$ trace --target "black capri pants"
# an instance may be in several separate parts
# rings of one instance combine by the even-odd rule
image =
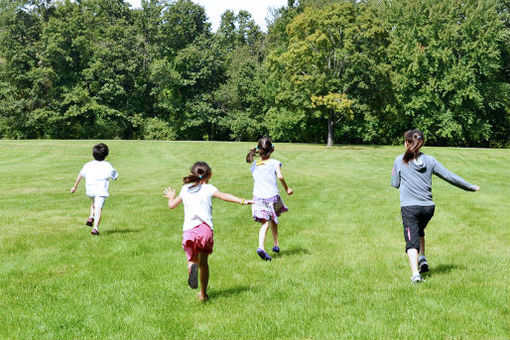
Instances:
[[[401,207],[401,212],[403,224],[404,233],[404,237],[406,242],[406,251],[413,248],[419,251],[420,247],[419,241],[419,237],[424,237],[425,233],[424,231],[428,223],[434,215],[435,208],[434,204],[430,206],[405,206]]]

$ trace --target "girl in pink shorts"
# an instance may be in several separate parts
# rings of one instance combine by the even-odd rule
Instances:
[[[183,178],[184,185],[177,197],[175,190],[170,187],[164,191],[164,197],[168,198],[168,205],[170,209],[177,207],[183,201],[185,214],[183,228],[183,240],[182,244],[187,256],[188,264],[188,285],[195,290],[198,286],[198,273],[200,270],[200,280],[201,286],[199,297],[200,301],[205,301],[209,298],[206,292],[209,278],[208,256],[213,252],[213,235],[212,197],[218,198],[225,201],[237,203],[244,205],[251,204],[252,200],[245,200],[230,194],[221,192],[214,186],[208,183],[212,175],[211,169],[206,162],[196,162],[191,169],[191,174]]]

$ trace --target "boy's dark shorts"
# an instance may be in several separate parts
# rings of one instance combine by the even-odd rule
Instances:
[[[425,235],[424,230],[430,220],[434,214],[435,208],[434,204],[430,206],[407,206],[401,207],[401,213],[402,217],[405,241],[406,241],[406,251],[413,248],[419,251],[420,247],[419,241],[419,237],[424,237]]]

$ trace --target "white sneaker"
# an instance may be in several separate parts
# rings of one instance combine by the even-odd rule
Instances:
[[[415,283],[420,283],[425,281],[420,274],[418,274],[414,275],[411,279],[411,282],[417,284]]]

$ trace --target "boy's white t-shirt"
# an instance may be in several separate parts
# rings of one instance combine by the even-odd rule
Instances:
[[[213,231],[212,202],[212,195],[219,190],[213,185],[204,183],[199,185],[194,186],[194,182],[183,186],[179,194],[182,199],[184,206],[184,218],[183,231],[193,228],[205,222]]]
[[[86,194],[91,197],[98,196],[109,197],[109,192],[108,190],[109,186],[109,178],[116,180],[118,176],[117,172],[108,161],[100,161],[94,160],[85,164],[79,173],[85,178]]]
[[[251,171],[254,181],[253,196],[259,198],[269,198],[279,194],[277,182],[276,169],[281,166],[281,162],[275,159],[269,159],[262,161],[260,160],[254,163],[251,167]]]

